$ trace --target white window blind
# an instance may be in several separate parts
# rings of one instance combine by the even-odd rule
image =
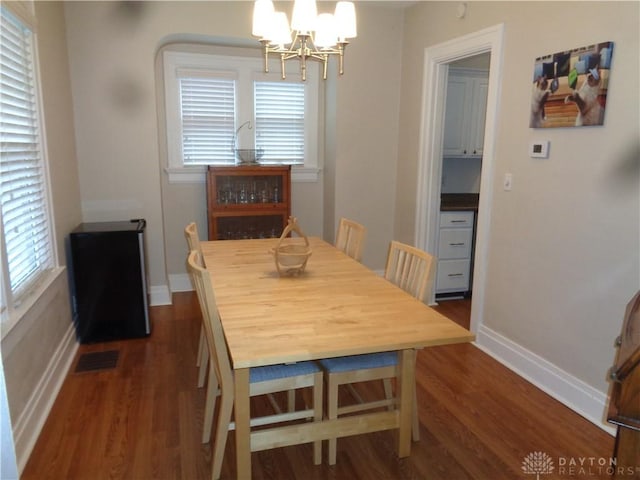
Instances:
[[[279,163],[304,164],[305,144],[305,84],[301,83],[272,82],[256,81],[254,85],[255,105],[255,124],[256,148],[264,150],[262,161],[266,163]]]
[[[180,85],[180,96],[182,131],[182,145],[184,165],[198,165],[216,163],[227,163],[231,164],[235,162],[233,150],[235,137],[235,83],[234,79],[218,78],[204,74],[198,75],[178,72]]]
[[[15,304],[22,293],[39,279],[42,273],[53,266],[53,247],[50,231],[45,170],[41,144],[34,66],[33,33],[3,8],[1,14],[0,42],[3,46],[0,50],[0,192],[4,255],[10,288]]]

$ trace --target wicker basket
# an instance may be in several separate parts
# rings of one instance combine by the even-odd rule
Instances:
[[[277,270],[280,276],[289,275],[298,275],[304,272],[308,260],[312,252],[307,238],[300,228],[295,217],[289,217],[288,223],[283,231],[278,243],[272,250],[276,265]],[[305,243],[295,242],[294,239],[286,237],[292,232],[296,232]]]

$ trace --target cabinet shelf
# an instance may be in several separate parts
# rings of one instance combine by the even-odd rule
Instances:
[[[280,237],[291,211],[290,189],[290,166],[285,166],[261,166],[209,167],[207,173],[208,239],[215,240]]]

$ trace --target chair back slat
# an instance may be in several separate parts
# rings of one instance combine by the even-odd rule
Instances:
[[[422,301],[429,300],[432,293],[435,262],[435,257],[421,250],[397,241],[392,241],[390,245],[385,270],[385,278],[404,290],[416,298]]]
[[[361,261],[366,233],[366,228],[361,224],[345,218],[341,218],[340,221],[336,238],[336,247],[351,257],[358,261]]]
[[[201,253],[200,239],[196,223],[192,222],[186,226],[184,231],[188,246],[189,251],[195,250]]]
[[[217,377],[223,390],[227,389],[233,395],[233,375],[223,331],[217,308],[213,286],[210,275],[204,266],[202,256],[197,250],[191,250],[187,260],[188,269],[195,285],[196,291],[203,317],[203,323],[209,352],[213,352],[216,361],[211,362],[215,367]]]

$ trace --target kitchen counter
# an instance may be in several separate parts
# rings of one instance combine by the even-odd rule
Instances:
[[[450,193],[448,194],[441,194],[441,202],[440,211],[471,211],[478,212],[479,194],[467,193]]]

